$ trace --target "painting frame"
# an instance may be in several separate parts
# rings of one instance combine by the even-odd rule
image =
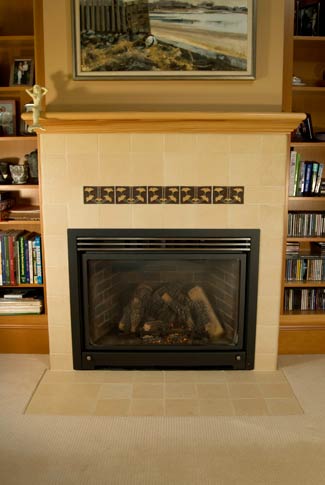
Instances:
[[[112,20],[107,20],[117,9],[117,4],[127,9],[129,0],[71,0],[72,26],[72,55],[74,80],[199,80],[256,80],[256,0],[213,0],[208,2],[193,0],[188,5],[196,4],[197,13],[194,22],[185,16],[194,15],[192,11],[174,14],[170,9],[160,12],[158,8],[165,0],[133,0],[132,3],[139,2],[141,9],[146,2],[148,12],[134,17],[134,22],[142,32],[136,33],[130,32],[130,23],[119,28],[124,32],[114,32],[117,28],[117,20],[112,27]],[[202,26],[215,23],[222,13],[226,19],[233,15],[238,21],[238,32],[211,30],[210,25],[204,30],[198,27],[192,28],[193,23]],[[202,5],[213,5],[215,10],[207,13],[197,6]],[[127,44],[132,45],[124,56],[120,52]],[[202,31],[206,36],[206,43],[202,48],[202,42],[197,38],[202,37]],[[166,60],[169,65],[176,64],[171,69],[160,67]],[[184,4],[183,0],[174,0],[165,4]],[[183,29],[182,34],[185,39],[180,38],[177,32]],[[126,12],[120,19],[130,19]],[[106,65],[100,65],[100,59],[105,59]],[[151,46],[147,41],[154,43],[154,48],[150,50]],[[148,16],[148,26],[144,25]],[[140,67],[135,69],[137,61]],[[180,27],[175,22],[182,22]],[[160,54],[163,49],[168,52]],[[186,22],[192,23],[189,28]],[[237,56],[231,54],[238,51]],[[210,20],[205,20],[208,14]],[[105,8],[110,9],[106,14]],[[148,68],[147,61],[151,63]]]
[[[0,137],[12,136],[16,136],[17,132],[16,121],[17,123],[16,114],[17,116],[16,109],[16,101],[12,99],[0,99]]]
[[[11,68],[9,86],[32,86],[34,79],[34,62],[33,58],[15,58],[12,63]]]

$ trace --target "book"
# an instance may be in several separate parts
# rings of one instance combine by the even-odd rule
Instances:
[[[312,162],[312,166],[311,183],[311,195],[313,195],[315,194],[317,179],[318,174],[319,164],[318,162]]]
[[[312,162],[307,162],[306,160],[305,164],[304,181],[304,189],[302,195],[305,196],[309,196],[311,192],[312,171]]]
[[[289,197],[294,196],[295,180],[296,165],[297,153],[295,150],[291,150],[290,157],[289,177],[289,186],[288,193]]]
[[[20,282],[21,284],[25,284],[27,283],[26,272],[26,265],[25,244],[25,239],[27,238],[29,233],[25,231],[18,237],[19,249],[19,266]]]
[[[42,265],[41,243],[41,236],[37,234],[36,235],[33,240],[33,253],[35,258],[34,279],[34,283],[39,284],[43,284]]]
[[[16,254],[15,243],[17,239],[23,232],[22,230],[9,230],[8,233],[9,258],[9,268],[10,280],[10,284],[13,285],[17,284],[17,275]]]
[[[318,194],[320,193],[320,189],[322,177],[323,172],[324,168],[324,163],[319,163],[317,178],[316,182],[315,193]]]
[[[9,220],[35,220],[39,221],[40,219],[40,210],[39,206],[14,206],[14,207],[6,211],[8,221]]]

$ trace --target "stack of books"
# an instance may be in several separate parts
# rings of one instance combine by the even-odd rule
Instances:
[[[31,205],[26,206],[20,205],[22,206],[15,206],[11,208],[6,211],[6,219],[9,220],[21,221],[30,220],[39,221],[40,219],[40,207]]]
[[[34,292],[27,289],[25,290],[17,289],[10,291],[4,291],[0,297],[0,315],[10,315],[33,314],[38,314],[42,313],[43,307],[43,299]]]
[[[287,242],[286,245],[286,254],[289,255],[298,255],[300,251],[300,243],[298,242]]]

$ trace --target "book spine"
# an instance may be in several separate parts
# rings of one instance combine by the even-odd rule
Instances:
[[[297,152],[294,150],[292,150],[290,154],[290,159],[289,178],[289,190],[288,195],[290,196],[294,196],[295,179],[296,163]]]
[[[298,153],[296,153],[295,160],[295,168],[294,179],[293,196],[297,196],[299,188],[299,183],[300,165],[300,154]]]
[[[41,246],[41,237],[38,235],[36,235],[34,241],[35,252],[36,258],[36,283],[38,284],[43,284],[42,267]]]
[[[4,239],[5,259],[5,275],[6,273],[5,283],[6,285],[10,285],[10,265],[9,246],[8,235],[6,232],[4,235]]]
[[[0,284],[2,287],[3,283],[2,268],[2,245],[0,240]]]
[[[19,241],[16,239],[15,238],[14,245],[15,261],[16,283],[19,284],[21,283],[20,274],[20,256],[19,245]]]
[[[313,162],[312,165],[312,173],[311,178],[312,176],[311,185],[311,194],[314,195],[315,193],[317,180],[317,176],[319,167],[319,163],[315,162]]]
[[[318,194],[320,193],[320,189],[322,178],[323,171],[324,167],[324,163],[320,163],[318,169],[317,180],[316,182],[315,193]]]
[[[29,256],[28,240],[27,237],[24,241],[24,245],[25,261],[26,282],[26,283],[30,283],[32,281],[30,281]]]
[[[28,249],[29,267],[29,282],[32,283],[34,282],[34,278],[33,261],[33,239],[29,239],[31,240],[28,240]]]
[[[22,235],[19,239],[19,243],[20,263],[20,280],[21,284],[26,284],[26,278],[25,253],[24,242],[24,238]]]
[[[14,244],[14,239],[12,235],[8,235],[9,256],[9,266],[10,282],[11,286],[16,284],[15,271],[15,263]]]
[[[304,190],[305,174],[305,162],[301,162],[300,166],[299,183],[298,191],[297,195],[300,196],[302,195]]]
[[[305,162],[305,178],[303,195],[305,196],[309,196],[311,191],[311,187],[312,171],[312,163],[310,162]]]

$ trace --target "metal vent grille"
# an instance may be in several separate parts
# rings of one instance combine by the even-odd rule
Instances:
[[[219,252],[247,252],[251,251],[251,237],[217,238],[219,237],[203,238],[138,238],[127,237],[121,238],[113,237],[77,237],[77,250],[84,252],[105,252],[144,251],[148,252],[161,251],[185,251],[200,252],[204,251]]]

